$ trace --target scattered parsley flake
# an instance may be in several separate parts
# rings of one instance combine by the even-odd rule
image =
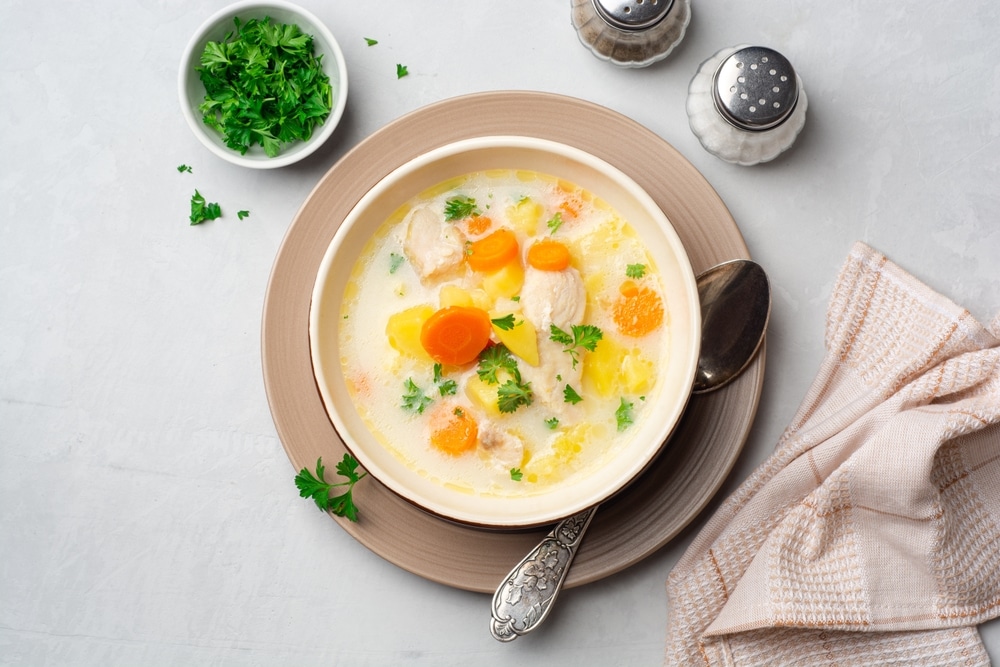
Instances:
[[[647,266],[644,264],[639,263],[635,264],[629,264],[626,268],[626,276],[630,278],[637,279],[641,278],[645,275]]]
[[[422,414],[428,405],[433,402],[433,399],[426,395],[420,387],[409,377],[404,384],[406,391],[403,396],[403,401],[401,407],[406,410]]]
[[[442,372],[442,364],[438,363],[435,363],[433,369],[433,382],[438,389],[441,396],[455,395],[457,391],[457,384],[455,380],[444,378]]]
[[[358,473],[359,462],[346,452],[343,458],[336,466],[337,473],[341,476],[347,478],[347,481],[331,484],[326,482],[324,478],[325,471],[321,457],[317,460],[315,475],[304,467],[295,478],[295,483],[299,490],[301,498],[312,498],[319,509],[323,511],[329,511],[338,516],[344,517],[353,522],[357,522],[358,518],[357,508],[354,503],[352,494],[354,485],[368,474],[367,472]],[[338,487],[347,486],[347,491],[340,495],[330,496],[331,491]]]
[[[556,212],[554,216],[546,223],[550,231],[553,235],[560,227],[563,223],[561,212]]]
[[[247,210],[241,210],[237,212],[238,220],[242,220],[250,216],[250,212]]]
[[[409,74],[407,66],[401,64],[397,64],[396,69],[397,79],[401,79]]]
[[[368,46],[373,46],[378,44],[377,40],[365,37],[364,40]]]
[[[448,199],[445,203],[444,212],[446,221],[453,221],[480,214],[480,212],[475,199],[464,195],[458,195]]]
[[[522,481],[523,474],[519,468],[512,468],[510,471],[510,476],[513,481],[518,482]]]
[[[624,397],[623,397],[615,413],[617,425],[617,429],[619,432],[623,431],[631,425],[634,420],[632,411],[633,407],[633,403],[626,401]]]
[[[567,384],[564,389],[563,393],[564,397],[564,402],[572,404],[576,404],[582,401],[583,399],[571,385]]]
[[[500,318],[491,319],[491,323],[495,325],[502,330],[508,331],[523,323],[523,320],[517,323],[513,313],[512,313]]]
[[[564,351],[571,356],[574,369],[579,361],[580,348],[593,352],[598,342],[603,338],[603,332],[597,327],[593,325],[571,325],[572,336],[552,323],[550,327],[550,340],[564,345]]]
[[[178,172],[183,173],[193,173],[193,169],[192,167],[185,164],[182,164],[177,167]]]
[[[464,410],[460,407],[456,407],[453,412],[454,415],[458,417],[463,417],[465,413],[464,414]]]
[[[544,420],[545,425],[551,430],[555,430],[559,424],[559,420],[556,416],[548,419]]]
[[[405,260],[405,256],[395,253],[390,253],[390,262],[389,273],[394,274],[398,270]]]
[[[198,225],[205,221],[219,218],[222,214],[220,205],[217,203],[208,203],[196,188],[191,200],[191,213],[189,218],[191,225]]]

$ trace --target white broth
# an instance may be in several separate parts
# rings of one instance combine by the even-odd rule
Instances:
[[[403,205],[379,227],[355,264],[342,302],[339,335],[342,371],[356,409],[380,442],[410,469],[441,485],[477,495],[521,496],[544,492],[594,471],[617,454],[648,414],[666,364],[670,320],[661,275],[636,232],[611,206],[571,183],[532,171],[498,170],[468,174],[427,190]]]

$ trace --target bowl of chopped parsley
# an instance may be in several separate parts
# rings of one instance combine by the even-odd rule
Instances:
[[[310,155],[332,135],[345,109],[348,89],[347,73],[342,51],[329,29],[311,12],[283,0],[245,1],[228,6],[208,18],[191,38],[182,57],[178,81],[182,112],[196,137],[213,153],[232,163],[260,170],[289,165]]]

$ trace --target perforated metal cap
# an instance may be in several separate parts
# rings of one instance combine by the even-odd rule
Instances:
[[[648,29],[661,21],[669,12],[675,0],[592,0],[596,11],[603,20],[613,27],[625,31],[636,31]]]
[[[765,47],[751,46],[736,51],[722,62],[715,74],[713,87],[715,103],[720,115],[737,128],[752,131],[759,131],[773,128],[787,119],[794,109],[798,98],[798,89],[795,72],[790,62],[780,53]]]

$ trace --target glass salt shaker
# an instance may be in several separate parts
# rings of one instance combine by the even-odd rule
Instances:
[[[707,151],[728,162],[748,166],[772,160],[791,146],[804,126],[808,102],[802,83],[789,61],[777,51],[761,46],[740,45],[723,49],[704,62],[690,83],[686,109],[691,129]]]
[[[665,58],[682,39],[691,18],[690,0],[571,0],[571,20],[581,42],[599,58],[619,66],[634,68],[645,67]]]

